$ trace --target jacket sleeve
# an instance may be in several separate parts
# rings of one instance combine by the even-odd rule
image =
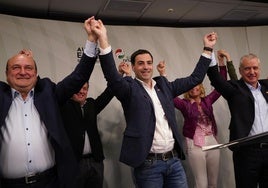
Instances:
[[[133,79],[132,78],[128,76],[126,77],[122,77],[122,75],[118,73],[113,56],[112,51],[111,52],[105,55],[100,55],[99,57],[102,70],[105,78],[108,83],[108,87],[110,87],[115,96],[120,100],[121,100],[128,97],[131,91],[130,84],[133,83]]]
[[[235,68],[232,61],[227,61],[227,67],[229,76],[231,80],[238,80],[238,79]]]
[[[215,90],[217,89],[214,89],[210,94],[205,97],[208,98],[212,105],[221,95],[220,93]],[[226,66],[219,66],[220,75],[226,80],[227,80],[227,73]]]
[[[107,87],[101,95],[97,97],[95,101],[96,113],[99,114],[108,104],[112,99],[114,96],[113,92],[112,92],[111,88]]]
[[[222,75],[225,80],[227,80],[227,73],[226,66],[219,66],[219,71],[221,75]]]
[[[224,98],[228,98],[236,92],[235,88],[228,82],[231,82],[226,80],[219,74],[218,69],[218,68],[215,64],[215,66],[209,68],[207,74],[211,83],[211,84]]]
[[[178,97],[175,97],[173,100],[174,104],[177,109],[182,111],[183,110],[184,110],[186,105],[185,104],[184,100]]]
[[[89,80],[90,76],[93,71],[96,60],[96,57],[92,58],[93,57],[89,57],[84,54],[83,54],[81,59],[79,63],[75,68],[74,71],[57,84],[56,89],[56,91],[57,99],[60,105],[64,104],[68,99],[72,97],[72,95],[78,92],[85,83]]]
[[[170,83],[173,93],[173,97],[179,96],[180,95],[186,92],[202,82],[207,72],[211,59],[209,59],[203,56],[201,56],[195,68],[190,76],[183,78],[179,78],[174,81]]]

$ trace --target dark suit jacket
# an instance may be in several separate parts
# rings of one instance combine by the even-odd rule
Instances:
[[[89,78],[93,70],[96,58],[90,58],[84,55],[83,55],[80,62],[72,73],[57,84],[53,83],[49,78],[40,79],[39,77],[35,87],[34,94],[34,104],[39,114],[41,119],[44,123],[48,131],[48,136],[51,143],[54,149],[55,153],[55,157],[57,170],[61,187],[71,187],[72,179],[73,181],[78,166],[73,154],[67,135],[64,129],[61,117],[59,106],[65,103],[73,94],[78,92],[83,85]],[[0,82],[0,128],[4,126],[5,120],[12,102],[11,89],[9,85],[3,82]],[[0,143],[2,140],[1,135],[0,137]]]
[[[71,99],[68,100],[68,101],[61,109],[64,125],[72,145],[77,161],[81,160],[83,153],[85,135],[85,131],[87,131],[89,138],[93,156],[96,161],[103,161],[104,158],[103,149],[100,137],[97,126],[97,116],[105,107],[111,100],[114,96],[109,88],[106,88],[104,92],[95,100],[92,98],[87,98],[87,103],[83,106],[84,110],[84,118],[82,115],[80,104]]]
[[[101,66],[109,86],[113,91],[115,95],[120,101],[122,105],[127,125],[124,134],[120,157],[120,161],[133,167],[137,167],[144,162],[151,148],[155,129],[156,118],[155,117],[153,104],[148,94],[138,80],[127,77],[122,78],[122,76],[118,74],[113,57],[112,52],[106,55],[100,55]],[[165,77],[157,77],[153,79],[157,82],[155,88],[159,99],[161,103],[167,119],[168,123],[172,130],[175,141],[175,146],[180,158],[184,159],[184,155],[179,135],[179,131],[176,122],[173,98],[187,91],[196,85],[202,82],[211,60],[201,56],[198,64],[191,76],[185,78],[177,79],[173,82],[169,82]]]
[[[214,66],[209,68],[208,72],[208,76],[211,81],[211,83],[219,93],[221,93],[223,97],[227,100],[231,115],[231,119],[229,127],[230,133],[230,141],[248,136],[253,124],[255,116],[254,103],[254,98],[251,92],[245,83],[242,79],[238,80],[233,80],[227,81],[223,79],[219,75],[218,71],[217,66]],[[261,92],[268,103],[268,80],[266,79],[264,80],[258,80],[261,85]],[[268,138],[262,138],[260,139],[254,141],[256,142],[268,142]],[[235,149],[234,147],[230,147],[230,149]],[[254,142],[250,142],[249,144],[254,143]]]

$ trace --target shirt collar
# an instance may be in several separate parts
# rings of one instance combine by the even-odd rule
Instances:
[[[16,90],[13,88],[11,88],[12,95],[13,99],[14,99],[20,95],[20,93]],[[31,89],[28,95],[28,96],[33,97],[34,93],[34,89],[35,88]]]
[[[251,91],[257,90],[261,90],[261,83],[260,85],[258,81],[257,83],[257,88],[255,88],[251,85],[245,82],[245,83]]]
[[[136,77],[134,78],[139,81],[143,86],[144,87],[150,88],[148,85],[148,84],[141,80]],[[151,79],[152,81],[152,88],[154,88],[156,84],[155,80]]]

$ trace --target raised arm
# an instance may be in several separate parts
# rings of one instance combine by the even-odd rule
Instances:
[[[203,37],[203,41],[204,47],[202,55],[200,57],[198,62],[191,75],[187,77],[181,78],[176,79],[173,83],[172,81],[171,84],[170,88],[172,89],[173,95],[174,97],[182,94],[199,84],[202,83],[205,76],[207,72],[209,65],[213,62],[212,66],[217,64],[216,61],[212,60],[212,54],[215,43],[216,45],[217,38],[217,34],[213,32],[208,34],[207,34]]]
[[[106,48],[110,47],[109,40],[108,42],[108,37],[106,28],[101,20],[95,20],[95,19],[91,21],[90,24],[91,27],[90,27],[94,34],[97,36],[99,43],[101,49],[108,49]]]
[[[204,35],[203,39],[204,49],[203,53],[207,54],[207,55],[211,56],[212,52],[217,40],[217,34],[214,32],[210,32],[212,33],[209,33],[205,35]]]
[[[118,71],[123,77],[123,75],[127,76],[131,76],[131,67],[128,63],[124,62],[120,62],[122,63],[119,63],[118,67]]]
[[[157,66],[157,71],[159,72],[160,76],[166,76],[166,66],[165,61],[160,61]]]
[[[96,34],[96,33],[93,32],[93,27],[91,26],[96,25],[97,22],[93,16],[84,21],[84,28],[87,33],[88,37],[88,39],[90,42],[97,43],[98,37]]]
[[[89,43],[93,46],[93,50],[89,50],[89,53],[83,53],[79,63],[75,68],[74,71],[57,84],[56,91],[56,93],[59,104],[64,104],[68,99],[72,97],[72,95],[76,93],[80,90],[84,83],[88,81],[92,72],[93,71],[96,60],[96,56],[97,52],[95,50],[97,46],[97,35],[96,35],[92,32],[91,27],[92,22],[94,22],[94,17],[92,17],[84,21],[84,27],[88,35],[87,40],[88,38],[85,49],[85,52],[89,45],[90,47]]]
[[[226,60],[227,68],[229,76],[231,80],[238,80],[238,79],[235,68],[231,59],[230,55],[227,51],[223,50],[218,50],[217,52],[217,56],[219,61],[219,65],[221,66],[220,64],[224,64],[224,59]]]
[[[99,57],[102,70],[105,78],[108,83],[108,85],[112,90],[117,98],[120,100],[123,98],[129,97],[128,96],[130,90],[129,83],[127,80],[132,79],[132,78],[128,76],[125,80],[119,72],[118,72],[112,52],[111,47],[109,43],[108,38],[106,27],[103,24],[101,20],[96,20],[91,22],[91,28],[93,32],[97,36],[100,49]]]

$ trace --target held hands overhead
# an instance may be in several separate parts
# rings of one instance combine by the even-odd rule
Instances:
[[[224,66],[225,64],[224,59],[225,57],[227,62],[232,60],[231,59],[231,58],[228,52],[224,50],[218,50],[217,52],[217,56],[219,63],[220,66]]]
[[[92,42],[97,43],[98,37],[94,32],[93,34],[92,27],[92,26],[96,21],[93,16],[91,17],[86,20],[85,19],[84,26],[84,27],[88,35],[88,40]]]
[[[107,31],[103,23],[100,19],[97,20],[96,21],[94,16],[91,17],[84,21],[84,27],[88,35],[88,40],[92,42],[97,42],[99,39],[100,47],[104,49],[109,46],[108,42]],[[217,33],[213,32],[206,34],[203,39],[203,41],[204,47],[213,48],[216,43],[217,39]]]
[[[100,19],[97,20],[96,21],[94,16],[91,17],[84,21],[84,27],[88,35],[88,39],[92,42],[97,42],[99,39],[100,47],[104,49],[109,46],[108,41],[107,32],[106,28],[103,23]],[[217,33],[213,32],[206,34],[203,39],[203,41],[204,47],[213,48],[216,43],[217,39]]]
[[[100,47],[100,48],[105,49],[110,46],[108,42],[107,31],[101,20],[95,20],[94,16],[93,16],[84,21],[84,27],[88,35],[88,40],[96,43],[98,40]]]
[[[222,59],[226,58],[226,61],[231,61],[231,59],[230,55],[227,51],[223,50],[218,50],[217,52],[217,56],[219,60]]]
[[[108,41],[107,31],[106,28],[103,23],[100,19],[96,20],[94,16],[91,17],[84,21],[84,27],[88,35],[88,40],[92,42],[97,43],[98,41],[100,49],[105,49],[109,47],[110,47],[110,45]],[[212,32],[205,35],[204,34],[203,41],[204,49],[203,53],[209,54],[210,56],[216,43],[218,37],[216,32]],[[165,62],[164,61],[158,64],[160,65],[156,67],[161,75],[165,76],[165,66],[163,66]],[[228,62],[228,58],[226,54],[225,53],[227,60]],[[123,67],[126,66],[125,64]]]
[[[84,27],[88,35],[88,39],[89,41],[97,43],[98,40],[100,47],[100,48],[104,49],[110,46],[108,40],[107,32],[106,28],[103,23],[100,19],[97,20],[96,21],[94,16],[91,17],[84,21]],[[203,41],[204,47],[212,50],[204,50],[205,53],[210,52],[212,51],[215,44],[216,44],[217,38],[217,33],[213,32],[207,34],[203,37]]]

